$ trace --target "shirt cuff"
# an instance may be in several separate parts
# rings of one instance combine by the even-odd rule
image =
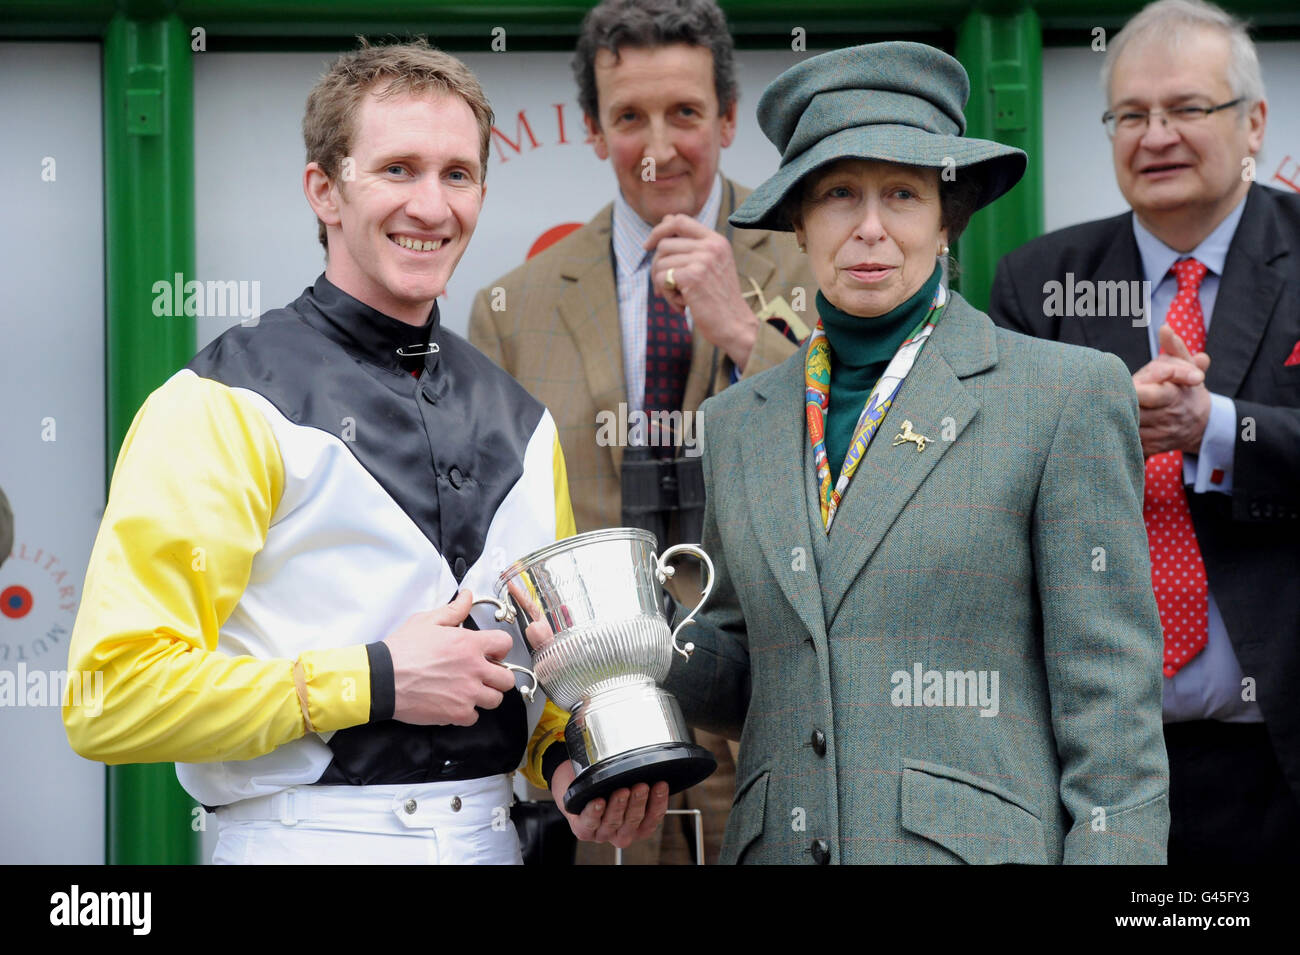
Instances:
[[[1197,455],[1184,454],[1184,483],[1190,486],[1194,493],[1218,492],[1231,495],[1233,484],[1233,465],[1235,452],[1236,418],[1235,404],[1231,398],[1212,393],[1210,417]]]
[[[546,783],[547,789],[551,786],[553,774],[563,761],[568,758],[567,746],[563,742],[557,741],[550,745],[543,755],[541,767],[541,774]]]
[[[383,641],[366,645],[370,671],[370,709],[368,722],[373,723],[393,719],[395,708],[395,676],[389,648]]]

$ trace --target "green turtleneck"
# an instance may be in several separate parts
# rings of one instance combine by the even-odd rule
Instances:
[[[831,351],[831,376],[829,413],[826,425],[826,447],[833,485],[837,480],[857,422],[873,388],[899,347],[925,316],[941,278],[941,269],[937,264],[933,274],[914,295],[885,314],[871,318],[852,315],[836,308],[818,291],[816,304]]]

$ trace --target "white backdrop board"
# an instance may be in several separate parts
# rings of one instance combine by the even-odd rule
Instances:
[[[97,43],[0,43],[0,206],[6,218],[0,248],[0,416],[0,482],[15,514],[15,549],[0,568],[0,676],[16,693],[0,692],[0,863],[103,863],[105,767],[78,757],[69,747],[52,684],[67,668],[68,643],[93,541],[105,500],[103,189],[100,54]]]

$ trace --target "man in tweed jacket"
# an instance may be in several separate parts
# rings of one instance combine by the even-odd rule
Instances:
[[[692,724],[741,737],[736,801],[727,829],[720,861],[775,863],[1163,863],[1168,830],[1167,767],[1160,723],[1160,644],[1141,509],[1143,469],[1135,396],[1124,366],[1115,356],[1010,334],[954,294],[846,494],[831,535],[822,534],[804,426],[804,353],[704,403],[707,501],[703,545],[719,572],[714,599],[684,636],[698,647],[689,661],[675,660],[667,684]],[[906,419],[928,445],[892,440]]]
[[[607,0],[589,13],[575,59],[582,105],[599,156],[612,162],[621,194],[579,229],[478,293],[470,317],[469,339],[547,406],[559,427],[578,532],[622,525],[622,445],[602,439],[598,418],[641,406],[646,349],[626,346],[633,324],[644,330],[646,318],[632,314],[636,299],[645,308],[644,281],[679,311],[687,307],[694,340],[681,408],[689,422],[706,396],[786,359],[797,347],[774,323],[757,318],[763,301],[810,302],[816,286],[806,262],[788,234],[730,228],[726,220],[750,192],[718,172],[720,152],[733,138],[737,103],[731,40],[721,11],[709,0]],[[734,784],[733,754],[723,739],[700,738],[720,762],[715,775],[685,795],[687,805],[703,808],[706,861],[715,862]],[[699,593],[697,573],[688,561],[673,580],[672,591],[685,602]],[[659,847],[653,840],[633,847],[631,862],[660,861]],[[666,839],[662,861],[687,861],[682,838]],[[609,847],[581,846],[581,861],[613,861]],[[702,436],[693,423],[687,429],[686,454]],[[646,161],[654,161],[655,178],[645,180]],[[650,250],[642,254],[642,232],[649,233]],[[627,252],[641,261],[633,276]]]
[[[470,318],[470,341],[514,376],[550,410],[560,429],[578,532],[617,526],[621,524],[621,468],[624,448],[616,443],[598,444],[597,415],[627,401],[615,276],[610,255],[612,204],[602,208],[590,222],[478,293]],[[809,302],[816,286],[789,236],[758,230],[734,230],[731,243],[737,275],[755,280],[768,298],[790,298],[793,287],[804,287]],[[707,395],[729,386],[734,365],[723,353],[714,362],[715,347],[705,341],[695,343],[682,409],[693,414]],[[771,323],[763,322],[743,376],[770,368],[790,356],[796,347]],[[724,177],[717,230],[750,191]],[[492,287],[504,289],[505,310],[491,310]]]

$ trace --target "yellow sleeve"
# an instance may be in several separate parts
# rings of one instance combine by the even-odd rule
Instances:
[[[542,772],[543,761],[548,748],[557,743],[564,746],[564,730],[570,715],[547,700],[541,717],[527,747],[523,772],[530,783],[544,790],[548,788]],[[556,528],[556,539],[561,540],[576,535],[576,526],[570,500],[565,463],[557,431],[554,439],[553,454],[553,478],[555,498]]]
[[[555,500],[556,526],[556,541],[576,535],[576,523],[572,508],[567,479],[567,472],[557,428],[554,438],[553,451],[553,476]]]
[[[277,442],[268,422],[253,404],[225,386],[184,371],[153,393],[136,415],[118,456],[105,514],[96,539],[69,648],[69,671],[103,672],[103,694],[93,710],[65,695],[62,713],[69,742],[79,755],[107,763],[240,760],[258,757],[307,732],[293,669],[299,663],[310,717],[315,731],[338,730],[368,721],[371,689],[365,646],[309,651],[294,660],[234,656],[216,652],[219,633],[247,587],[253,558],[262,547],[283,487],[284,475]]]

